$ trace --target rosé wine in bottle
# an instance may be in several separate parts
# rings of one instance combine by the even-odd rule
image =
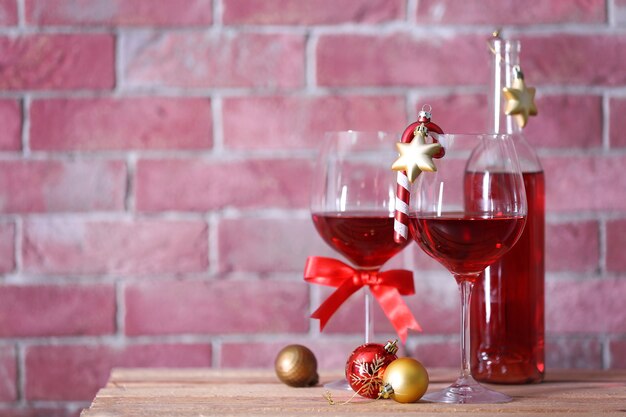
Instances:
[[[544,174],[538,158],[525,139],[513,117],[505,115],[503,110],[504,102],[502,88],[511,85],[515,70],[519,63],[520,42],[516,41],[505,41],[497,36],[490,43],[492,58],[492,75],[490,103],[491,128],[494,133],[508,133],[513,135],[524,178],[528,205],[527,221],[520,239],[512,249],[487,269],[476,283],[470,303],[471,313],[471,366],[474,379],[485,382],[510,384],[542,382],[544,374],[544,250],[545,204]]]
[[[543,376],[544,364],[544,323],[543,310],[544,288],[544,180],[542,172],[525,172],[523,176],[527,195],[528,209],[526,224],[520,238],[510,251],[486,269],[475,285],[471,300],[472,364],[472,373],[477,380],[498,383],[521,383],[540,382]],[[481,186],[483,179],[480,175],[475,174],[466,176],[466,187]]]

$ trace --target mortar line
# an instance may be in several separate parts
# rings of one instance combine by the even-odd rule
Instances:
[[[23,157],[27,158],[31,156],[30,141],[30,109],[32,100],[29,94],[27,92],[22,98],[20,102],[20,109],[22,113],[21,134],[21,144],[22,148],[21,152]]]
[[[138,158],[136,152],[128,152],[126,156],[126,171],[127,169],[126,177],[124,201],[124,210],[128,213],[134,218],[136,211],[136,200],[135,196],[136,192],[136,184],[137,162]]]
[[[219,248],[219,229],[220,217],[218,213],[210,211],[206,217],[208,228],[208,270],[209,276],[217,276],[219,269],[219,261],[220,257]]]
[[[18,23],[17,27],[20,29],[25,29],[26,27],[26,15],[25,4],[25,0],[18,0],[16,1],[17,9],[17,15]]]
[[[115,323],[116,328],[115,331],[115,336],[119,337],[120,342],[126,340],[125,335],[126,331],[125,326],[125,318],[126,314],[125,301],[125,282],[122,280],[116,280],[114,284],[115,292],[115,302],[116,306]]]
[[[17,400],[17,404],[23,406],[27,405],[25,394],[26,380],[26,365],[24,347],[21,342],[17,342],[15,346],[16,351],[17,371],[16,380]]]
[[[210,102],[212,125],[212,146],[208,153],[219,155],[225,153],[224,139],[223,102],[222,96],[218,93],[211,94]]]
[[[607,248],[608,244],[607,239],[607,220],[601,217],[598,220],[598,233],[599,249],[598,272],[601,276],[605,276],[607,272]]]
[[[22,254],[23,250],[24,235],[23,224],[23,218],[17,215],[14,219],[15,234],[14,237],[14,258],[15,262],[14,269],[14,273],[21,277],[21,274],[23,270],[23,258]]]
[[[611,98],[607,90],[603,93],[601,101],[602,111],[602,130],[601,134],[602,140],[602,149],[608,152],[610,149],[610,110],[610,100]]]

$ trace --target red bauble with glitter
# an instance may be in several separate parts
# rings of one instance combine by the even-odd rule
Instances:
[[[396,353],[398,349],[397,345],[397,341],[390,341],[385,345],[373,343],[367,343],[356,348],[352,353],[348,359],[345,370],[346,378],[353,390],[363,397],[372,398],[377,398],[383,383],[383,375],[387,366],[397,358]]]

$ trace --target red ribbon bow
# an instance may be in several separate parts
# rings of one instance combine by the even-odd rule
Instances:
[[[409,329],[421,331],[421,328],[400,296],[415,294],[412,271],[403,270],[392,270],[381,272],[357,270],[336,259],[321,257],[308,257],[304,272],[304,279],[308,282],[337,288],[310,317],[320,319],[320,327],[322,331],[330,318],[340,306],[344,302],[354,293],[362,287],[367,285],[395,329],[402,342],[406,342]]]

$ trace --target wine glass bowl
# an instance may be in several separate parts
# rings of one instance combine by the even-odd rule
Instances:
[[[326,133],[325,142],[318,159],[311,200],[311,215],[317,231],[327,244],[344,256],[359,269],[376,270],[406,246],[408,242],[398,243],[393,240],[393,228],[395,204],[395,177],[389,168],[394,157],[393,147],[394,139],[392,135],[382,132],[366,132],[345,131]]]
[[[457,381],[443,391],[426,395],[424,400],[451,403],[491,403],[511,401],[510,397],[483,387],[471,377],[469,359],[469,302],[472,286],[484,269],[497,260],[513,246],[522,233],[527,213],[526,198],[522,175],[512,139],[507,135],[439,135],[439,142],[445,150],[446,156],[436,162],[437,172],[423,172],[414,184],[409,214],[409,227],[413,238],[426,253],[438,261],[452,273],[458,283],[461,294],[461,374]]]

